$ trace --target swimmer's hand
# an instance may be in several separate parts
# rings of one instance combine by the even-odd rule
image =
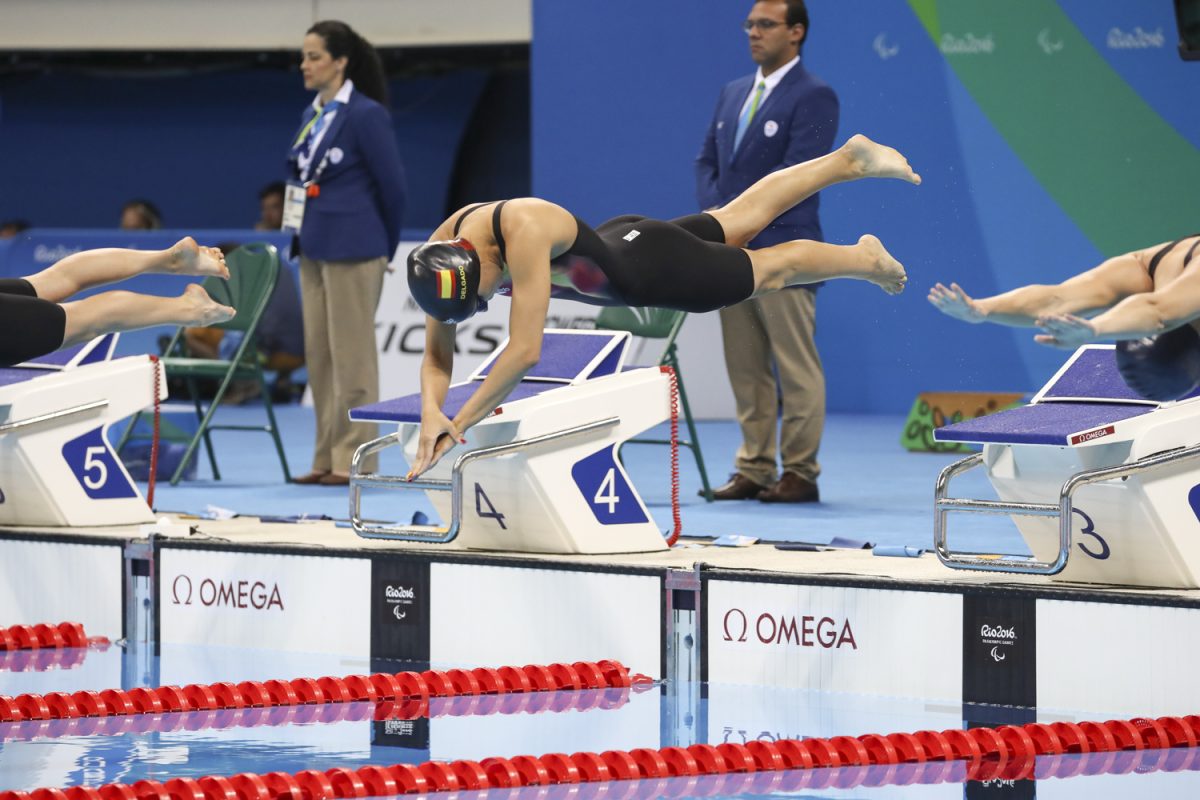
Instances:
[[[442,456],[458,444],[466,441],[455,424],[438,409],[423,414],[416,458],[406,476],[406,480],[412,480],[436,465]]]
[[[985,321],[987,315],[980,307],[978,302],[967,295],[963,289],[956,283],[952,283],[949,288],[939,282],[930,290],[927,298],[932,305],[943,313],[953,318],[970,323],[979,323]]]
[[[1045,332],[1035,336],[1035,341],[1044,345],[1068,349],[1074,349],[1098,338],[1094,324],[1089,320],[1070,314],[1057,314],[1039,317],[1035,323]]]

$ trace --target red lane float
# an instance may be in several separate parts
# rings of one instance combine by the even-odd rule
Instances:
[[[149,714],[163,712],[234,710],[250,707],[311,706],[367,701],[403,701],[420,698],[480,697],[521,693],[626,688],[654,683],[644,675],[633,675],[619,662],[605,660],[597,662],[561,663],[490,669],[381,673],[365,676],[302,678],[256,682],[201,684],[134,689],[127,692],[118,689],[46,695],[24,694],[14,698],[0,695],[0,723]],[[62,623],[73,628],[59,637],[66,641],[82,635],[82,628],[73,623]],[[33,626],[17,626],[22,643],[35,637]]]
[[[74,622],[62,622],[57,624],[16,625],[7,627],[0,627],[0,652],[19,650],[29,650],[45,648],[85,648],[94,643],[98,646],[107,646],[108,640],[100,636],[89,640],[81,624]]]
[[[292,800],[330,800],[427,792],[579,784],[599,787],[613,781],[661,781],[662,796],[758,793],[812,789],[973,781],[1067,778],[1079,774],[1200,770],[1200,716],[1185,716],[1094,722],[1014,725],[906,733],[721,744],[620,751],[565,753],[465,761],[309,770],[298,773],[241,774],[226,778],[218,776],[67,789],[44,788],[31,792],[0,792],[0,800]],[[443,679],[454,691],[508,685],[498,669],[495,683],[468,673],[424,677],[436,685]],[[533,686],[549,674],[569,683],[571,675],[592,674],[574,664],[534,669]],[[300,688],[314,706],[323,703],[310,688]],[[237,709],[223,713],[263,713],[263,709]],[[23,699],[21,704],[42,713],[34,701]],[[583,798],[592,790],[580,786]]]

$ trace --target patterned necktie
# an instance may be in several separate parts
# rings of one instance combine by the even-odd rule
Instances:
[[[753,98],[751,102],[744,111],[739,119],[735,135],[734,150],[736,152],[740,145],[745,133],[753,119],[756,113],[766,87],[764,82],[759,82],[755,90]]]

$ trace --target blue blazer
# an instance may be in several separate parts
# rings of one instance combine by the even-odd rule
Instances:
[[[383,106],[356,90],[333,118],[313,157],[313,171],[333,147],[342,155],[337,159],[331,157],[318,179],[319,195],[307,199],[300,237],[300,248],[303,255],[316,260],[365,260],[381,256],[392,259],[399,243],[406,197],[404,172],[389,111]],[[303,114],[299,132],[317,113],[310,105]],[[293,177],[299,179],[298,165],[293,160],[290,166]]]
[[[725,204],[768,173],[826,154],[831,151],[838,124],[839,110],[837,96],[829,86],[806,70],[802,62],[796,64],[773,90],[758,110],[737,151],[733,147],[741,109],[753,86],[754,74],[734,81],[722,89],[714,116],[695,164],[698,203],[702,210]],[[815,195],[778,218],[751,243],[751,247],[764,247],[799,238],[823,240],[818,214],[819,196]]]

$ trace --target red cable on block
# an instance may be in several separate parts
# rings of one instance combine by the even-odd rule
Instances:
[[[631,675],[625,666],[616,661],[604,660],[597,662],[558,663],[545,666],[506,667],[375,674],[255,682],[203,684],[149,688],[141,687],[130,690],[81,691],[73,693],[24,694],[14,697],[0,696],[0,723],[13,722],[246,708],[396,700],[415,698],[628,687],[651,682],[647,676]]]
[[[724,776],[719,790],[728,794],[743,791],[749,774],[769,773],[770,790],[782,789],[789,770],[798,785],[809,774],[808,789],[823,781],[847,788],[846,775],[862,784],[873,774],[872,784],[957,781],[1023,780],[1041,777],[1069,777],[1080,772],[1130,771],[1142,765],[1126,751],[1161,751],[1150,757],[1149,770],[1199,768],[1200,716],[1012,726],[834,737],[661,748],[516,757],[363,767],[266,774],[243,773],[230,777],[179,778],[162,784],[156,781],[22,792],[0,792],[0,800],[277,800],[320,800],[433,792],[549,785]],[[1062,756],[1103,753],[1111,757],[1085,764]],[[1172,761],[1172,748],[1190,748],[1190,759]],[[1047,756],[1053,771],[1035,769],[1037,756]],[[671,797],[690,793],[672,786]],[[832,768],[836,773],[812,772]]]
[[[156,484],[157,466],[160,446],[161,402],[160,395],[163,367],[159,357],[155,355],[148,356],[153,364],[154,374],[153,397],[153,431],[149,464],[148,487],[146,500],[149,507],[153,510]]]
[[[73,622],[63,622],[56,624],[17,625],[4,628],[0,626],[0,652],[45,648],[86,647],[91,643],[100,644],[107,644],[108,640],[102,637],[97,637],[91,640],[87,637],[82,624]]]
[[[674,529],[667,539],[668,546],[673,546],[679,539],[682,529],[679,494],[679,437],[678,433],[679,399],[679,391],[678,380],[675,370],[668,366],[660,366],[660,371],[668,375],[670,386],[670,454],[671,498]]]

